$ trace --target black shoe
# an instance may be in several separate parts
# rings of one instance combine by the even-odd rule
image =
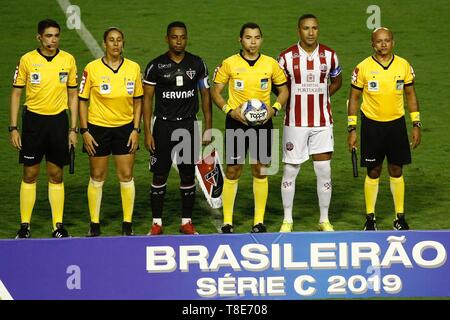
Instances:
[[[29,224],[27,223],[21,223],[20,228],[17,233],[15,239],[24,238],[30,238],[31,236],[31,234],[29,228]]]
[[[372,213],[366,215],[366,220],[363,231],[377,231],[376,220],[375,215]]]
[[[394,220],[393,223],[394,230],[409,230],[409,226],[405,219],[405,218],[404,214],[397,214],[397,219]]]
[[[56,223],[56,228],[52,233],[52,237],[55,238],[62,238],[69,237],[68,231],[64,228],[63,223]]]
[[[123,222],[122,225],[122,235],[125,236],[133,236],[134,234],[132,228],[132,223],[130,222]]]
[[[88,232],[87,237],[96,237],[100,236],[101,232],[100,231],[100,223],[92,223],[91,221],[90,226],[90,228]]]
[[[260,223],[259,223],[255,225],[254,225],[251,230],[251,233],[263,233],[267,232],[265,227],[264,224]]]
[[[226,224],[221,227],[221,230],[224,235],[225,234],[230,234],[234,232],[233,227],[233,225],[227,224]]]

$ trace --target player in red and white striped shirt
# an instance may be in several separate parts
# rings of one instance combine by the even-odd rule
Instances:
[[[281,53],[279,59],[280,66],[284,68],[289,82],[290,97],[286,105],[286,112],[283,133],[283,154],[284,170],[281,188],[284,211],[284,220],[279,232],[291,232],[293,227],[292,210],[295,191],[295,181],[302,163],[308,160],[311,154],[314,161],[314,168],[317,178],[317,190],[320,210],[319,231],[333,231],[333,227],[329,222],[328,213],[331,197],[331,168],[330,164],[332,153],[334,149],[333,134],[333,123],[330,98],[341,86],[342,82],[341,70],[338,58],[334,50],[318,43],[319,26],[317,18],[311,14],[305,14],[298,19],[298,26],[299,42]]]

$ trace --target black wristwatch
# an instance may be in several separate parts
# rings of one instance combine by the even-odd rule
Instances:
[[[137,127],[136,127],[132,129],[138,133],[142,132],[141,131],[141,128]]]
[[[413,123],[413,127],[421,128],[422,126],[421,122],[420,121],[416,121],[414,122]]]
[[[348,126],[347,130],[349,134],[350,133],[353,131],[356,131],[356,126]]]
[[[69,128],[69,132],[72,132],[79,133],[79,128],[77,127],[73,128]]]
[[[8,132],[11,132],[15,130],[18,130],[18,127],[16,126],[8,126]]]
[[[89,132],[89,129],[87,128],[79,128],[79,131],[81,135],[82,135],[87,132]]]

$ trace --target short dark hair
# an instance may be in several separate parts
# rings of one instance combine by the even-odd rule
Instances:
[[[298,22],[298,27],[300,27],[302,21],[308,19],[314,19],[318,21],[317,17],[313,14],[307,13],[309,14],[305,14],[299,17]]]
[[[116,31],[120,33],[122,37],[122,40],[124,40],[124,35],[123,33],[119,28],[115,27],[108,27],[110,28],[106,29],[103,35],[103,39],[105,43],[108,36],[108,34],[112,31]]]
[[[262,32],[260,26],[257,24],[252,22],[248,22],[243,25],[242,26],[240,30],[240,38],[242,38],[244,33],[245,29],[249,28],[250,29],[257,29],[261,32],[260,33],[262,37]]]
[[[184,28],[187,34],[187,29],[186,24],[180,21],[173,21],[175,22],[171,22],[167,27],[167,31],[166,34],[169,35],[172,28]]]
[[[56,28],[60,31],[61,30],[60,26],[55,20],[49,19],[44,19],[46,20],[39,21],[37,28],[38,33],[41,35],[43,34],[46,28],[52,27]]]

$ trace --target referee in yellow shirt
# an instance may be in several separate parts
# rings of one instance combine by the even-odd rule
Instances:
[[[375,218],[375,208],[382,165],[385,157],[387,158],[391,192],[393,196],[395,211],[393,226],[395,230],[408,230],[409,226],[405,219],[404,204],[405,187],[402,172],[403,165],[411,163],[411,156],[410,147],[415,148],[420,144],[421,134],[420,130],[421,126],[419,108],[414,88],[414,72],[412,67],[405,59],[393,54],[394,38],[392,31],[386,28],[382,27],[373,31],[371,41],[375,53],[361,62],[353,71],[351,89],[348,108],[348,145],[350,151],[357,146],[356,128],[357,124],[357,113],[360,96],[364,96],[361,106],[361,166],[367,167],[367,173],[364,188],[366,207],[366,219],[364,230],[377,230]],[[405,95],[413,127],[412,132],[411,143],[409,143],[404,115],[404,93]]]
[[[79,90],[79,96],[80,132],[83,138],[84,150],[89,154],[90,168],[90,180],[88,186],[88,202],[91,222],[88,237],[100,236],[100,213],[103,185],[107,175],[109,155],[113,154],[118,178],[120,182],[120,187],[123,213],[122,234],[127,236],[133,235],[132,226],[132,216],[134,207],[135,191],[133,173],[135,153],[138,148],[140,128],[141,106],[143,91],[140,69],[138,64],[122,56],[124,44],[124,35],[122,31],[114,26],[106,30],[103,35],[105,54],[102,58],[92,61],[85,67]]]
[[[251,230],[252,233],[266,232],[264,221],[265,210],[268,194],[268,179],[264,172],[263,168],[269,165],[271,158],[271,130],[273,129],[272,118],[286,102],[289,95],[286,78],[282,69],[274,59],[259,52],[263,39],[260,27],[254,23],[246,23],[241,27],[239,40],[242,47],[241,52],[224,60],[220,66],[216,68],[214,79],[214,86],[211,90],[211,95],[214,102],[226,115],[226,140],[227,148],[226,161],[227,165],[222,195],[223,205],[224,224],[221,229],[222,233],[233,233],[233,209],[238,186],[238,182],[248,149],[250,149],[250,155],[256,162],[251,164],[253,179],[254,206],[254,224]],[[268,121],[258,126],[250,127],[241,115],[242,104],[251,99],[258,99],[264,102],[268,108]],[[271,107],[270,100],[270,95],[273,84],[278,88],[278,96],[276,101]],[[228,102],[223,98],[222,92],[228,84]],[[238,146],[245,138],[245,149],[243,154]],[[255,133],[257,141],[253,142],[248,138],[253,132]]]
[[[22,56],[15,72],[11,97],[10,112],[10,124],[9,128],[11,145],[20,151],[19,162],[23,164],[23,176],[20,189],[20,203],[21,225],[16,238],[30,238],[30,221],[36,198],[36,181],[40,171],[40,163],[45,155],[48,180],[48,195],[51,208],[53,224],[53,237],[58,238],[70,236],[63,225],[64,194],[63,173],[63,166],[69,164],[69,146],[77,144],[77,84],[76,77],[77,71],[74,57],[68,53],[59,49],[60,37],[60,26],[56,21],[49,19],[39,21],[37,39],[40,44],[39,48],[29,52]],[[22,114],[22,136],[18,127],[18,115],[23,87],[26,87],[26,95],[25,108]],[[67,112],[68,107],[71,113],[70,128]]]

